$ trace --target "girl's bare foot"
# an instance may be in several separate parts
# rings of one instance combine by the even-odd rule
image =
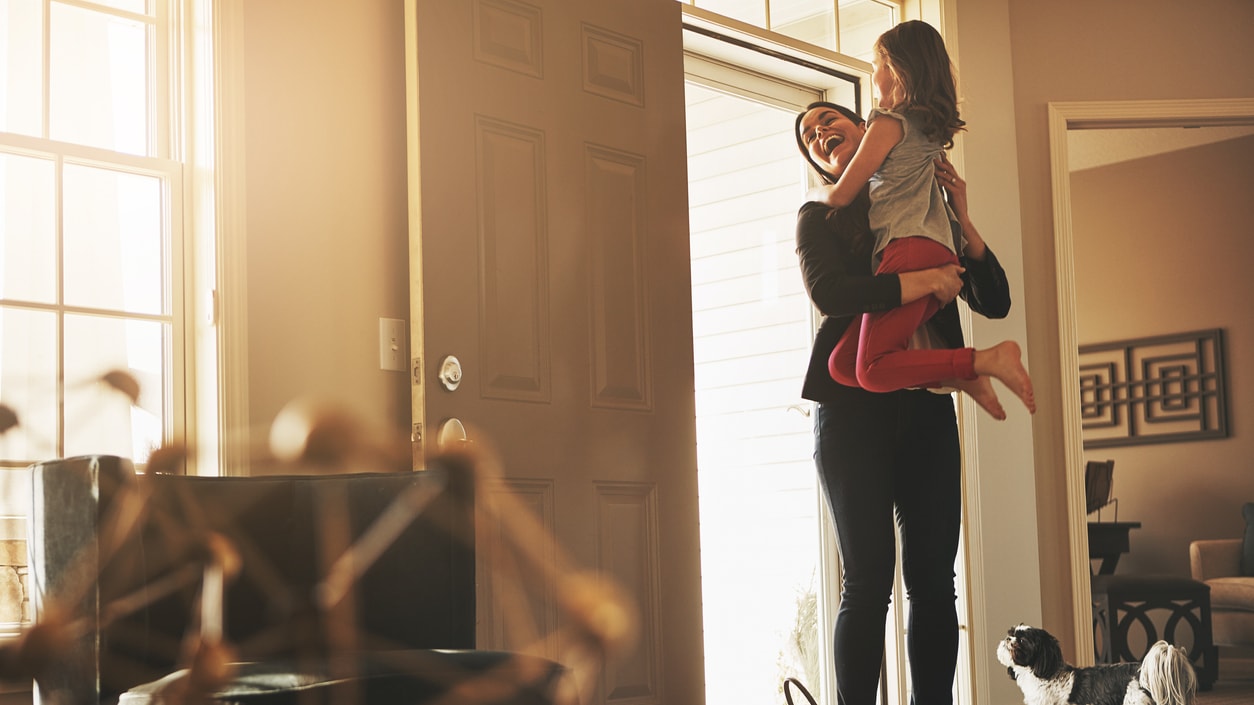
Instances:
[[[1030,412],[1034,413],[1036,409],[1033,387],[1029,376],[1021,361],[1021,351],[1019,345],[1013,341],[1004,341],[992,347],[975,351],[974,368],[977,375],[987,375],[997,379],[1004,384],[1021,399]]]
[[[946,386],[951,386],[967,394],[982,408],[997,420],[1005,420],[1007,416],[1005,411],[1000,403],[989,377],[982,375],[973,380],[965,379],[946,380]]]

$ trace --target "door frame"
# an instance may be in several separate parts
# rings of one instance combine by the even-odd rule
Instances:
[[[1091,571],[1088,554],[1081,412],[1074,256],[1074,237],[1071,214],[1071,191],[1067,131],[1072,130],[1129,128],[1200,127],[1254,125],[1254,99],[1201,99],[1162,101],[1098,101],[1054,102],[1048,103],[1048,129],[1050,146],[1054,233],[1054,278],[1057,298],[1062,420],[1066,486],[1067,528],[1071,563],[1073,616],[1075,633],[1075,657],[1079,663],[1090,663],[1095,659],[1089,579]]]

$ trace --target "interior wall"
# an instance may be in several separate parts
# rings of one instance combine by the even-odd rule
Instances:
[[[379,317],[408,320],[408,272],[403,3],[392,0],[249,0],[243,4],[244,127],[245,139],[249,412],[254,435],[263,434],[282,407],[298,397],[311,397],[341,405],[377,431],[407,432],[409,421],[408,374],[379,369]]]
[[[1240,98],[1254,95],[1254,74],[1244,68],[1254,64],[1254,43],[1248,42],[1248,27],[1254,26],[1254,4],[1239,0],[1203,0],[1185,4],[1170,0],[1146,0],[1137,4],[1060,0],[1043,4],[1035,0],[959,0],[959,20],[987,5],[1009,7],[1009,51],[998,58],[1013,65],[1014,104],[1024,261],[1025,305],[1028,311],[1028,347],[1039,410],[1034,420],[1037,515],[1043,621],[1048,629],[1061,631],[1064,646],[1073,645],[1071,575],[1067,552],[1068,537],[1062,418],[1059,414],[1061,385],[1058,345],[1058,311],[1055,284],[1051,180],[1047,106],[1051,101],[1108,101]],[[1170,205],[1173,192],[1166,187],[1147,194],[1146,202],[1160,208]],[[1002,41],[972,36],[970,42]],[[981,184],[972,183],[973,194]]]
[[[1033,418],[1004,386],[999,393],[1010,416],[998,423],[967,401],[962,420],[964,453],[969,473],[965,478],[966,526],[970,557],[970,596],[972,607],[970,633],[973,648],[972,683],[984,702],[1017,702],[1023,697],[996,661],[995,647],[1011,625],[1041,621],[1041,605],[1033,463]],[[946,42],[957,64],[962,117],[971,128],[959,138],[960,166],[970,186],[970,208],[973,220],[1007,273],[1013,303],[1008,317],[999,321],[972,316],[969,344],[981,349],[1003,340],[1029,342],[1028,325],[1031,309],[1026,303],[1024,270],[1027,264],[1020,234],[1012,66],[1006,58],[1011,50],[1010,17],[1005,0],[963,0],[956,5],[956,27],[948,27]],[[1030,350],[1025,350],[1028,370],[1036,370]]]
[[[1240,423],[1254,415],[1254,377],[1244,363],[1254,358],[1254,318],[1248,302],[1254,301],[1254,280],[1248,269],[1254,258],[1254,240],[1247,233],[1254,209],[1247,190],[1254,181],[1254,137],[1246,137],[1072,173],[1072,219],[1075,244],[1078,342],[1083,345],[1217,328],[1225,329],[1230,438],[1086,450],[1085,460],[1115,459],[1114,487],[1120,520],[1140,521],[1143,528],[1133,531],[1131,552],[1120,559],[1119,572],[1189,575],[1188,542],[1203,538],[1235,538],[1243,535],[1242,503],[1254,500],[1254,436]],[[1157,194],[1171,192],[1174,207],[1164,209]],[[1104,509],[1102,520],[1112,520],[1112,509]]]

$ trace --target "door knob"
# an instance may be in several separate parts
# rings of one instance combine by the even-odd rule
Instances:
[[[437,448],[442,451],[447,451],[467,442],[468,438],[466,430],[462,422],[455,417],[444,420],[440,425],[437,437]]]

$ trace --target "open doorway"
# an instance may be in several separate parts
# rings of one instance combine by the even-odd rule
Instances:
[[[1074,131],[1254,126],[1254,102],[1247,99],[1233,100],[1143,101],[1051,103],[1049,109],[1057,288],[1059,324],[1059,348],[1063,389],[1064,436],[1072,582],[1072,612],[1076,634],[1076,659],[1083,662],[1093,659],[1092,609],[1089,592],[1089,561],[1083,488],[1084,458],[1078,348],[1082,342],[1080,325],[1076,257],[1078,253],[1074,220],[1072,160],[1078,157],[1071,146]],[[1155,315],[1166,325],[1188,326],[1197,317],[1192,313],[1183,315],[1155,310]],[[1181,263],[1172,261],[1168,287],[1179,287]],[[1161,280],[1146,272],[1143,280],[1154,283]],[[1111,338],[1130,334],[1126,331],[1111,331]],[[1180,229],[1193,237],[1195,226]],[[1153,250],[1141,240],[1136,247]],[[1207,311],[1214,306],[1198,306],[1197,311]],[[1088,253],[1090,260],[1103,255]],[[1186,246],[1197,247],[1191,239]],[[1119,255],[1126,258],[1127,247]],[[1194,280],[1214,277],[1209,274]]]
[[[823,550],[822,502],[812,459],[813,436],[809,404],[799,403],[799,372],[806,367],[813,334],[811,310],[797,269],[793,232],[796,209],[806,181],[792,135],[794,111],[720,91],[689,80],[686,88],[699,488],[707,701],[711,703],[777,702],[782,679],[795,675],[818,691],[830,630],[822,626],[820,588],[834,583],[835,557]]]

